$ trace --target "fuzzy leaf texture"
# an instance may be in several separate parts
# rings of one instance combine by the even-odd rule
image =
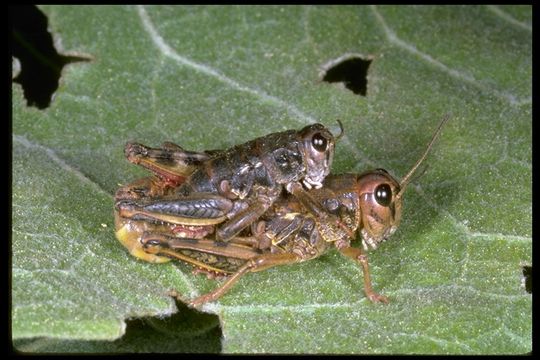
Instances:
[[[59,53],[92,55],[93,61],[73,63],[65,68],[51,107],[41,110],[26,106],[21,87],[13,83],[12,307],[11,322],[14,345],[19,351],[105,352],[344,353],[375,354],[520,354],[532,351],[532,295],[524,290],[523,265],[532,266],[532,8],[528,6],[119,6],[42,6]],[[443,114],[453,115],[425,162],[426,174],[416,179],[404,197],[403,220],[397,233],[369,256],[375,290],[389,297],[389,305],[372,304],[364,297],[361,268],[333,251],[312,261],[247,275],[219,301],[205,305],[202,311],[219,316],[222,338],[215,317],[190,312],[177,306],[165,293],[172,288],[194,297],[218,287],[218,282],[191,273],[191,266],[182,263],[150,264],[131,257],[114,237],[113,196],[119,186],[146,175],[145,171],[127,162],[123,155],[123,146],[129,139],[155,147],[168,140],[192,150],[226,148],[266,134],[321,122],[337,133],[337,118],[343,122],[346,136],[337,144],[333,173],[358,172],[382,167],[400,179],[420,156]],[[349,53],[371,58],[366,96],[355,94],[341,84],[319,81],[324,65]],[[149,318],[154,330],[125,332],[127,319]]]

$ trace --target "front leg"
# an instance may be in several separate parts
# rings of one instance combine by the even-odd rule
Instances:
[[[227,241],[231,239],[241,231],[256,221],[266,212],[279,196],[281,192],[281,186],[277,186],[271,190],[265,189],[260,189],[254,192],[253,198],[250,202],[248,207],[234,214],[232,218],[221,225],[216,231],[216,240]]]
[[[171,191],[172,188],[166,183],[154,176],[149,177],[141,178],[129,184],[120,187],[115,194],[115,201],[117,202],[121,200],[137,200],[141,199],[162,197],[173,193]]]
[[[377,303],[379,302],[388,303],[388,298],[373,291],[370,277],[368,261],[367,255],[363,253],[361,248],[354,248],[347,245],[338,250],[344,255],[355,260],[356,261],[361,264],[363,270],[364,278],[364,291],[368,299],[372,302]]]
[[[340,218],[328,212],[328,210],[323,207],[320,202],[313,198],[308,191],[305,190],[300,183],[296,182],[287,184],[287,189],[300,203],[308,212],[316,217],[320,228],[332,228],[336,226],[342,231],[346,233],[349,238],[354,238],[355,234],[342,222]]]

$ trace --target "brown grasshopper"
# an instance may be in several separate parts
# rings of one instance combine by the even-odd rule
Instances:
[[[285,194],[277,200],[269,211],[262,215],[257,223],[251,227],[251,233],[244,237],[236,236],[227,243],[218,242],[205,238],[191,238],[178,233],[171,225],[123,219],[117,216],[117,237],[129,236],[138,241],[137,251],[151,255],[158,261],[177,259],[191,264],[209,274],[230,276],[223,284],[213,291],[187,302],[194,307],[216,300],[224,294],[246,273],[264,270],[272,267],[310,260],[321,255],[333,246],[344,255],[357,261],[362,267],[364,275],[364,291],[371,302],[388,302],[387,298],[374,292],[371,285],[367,255],[359,248],[353,248],[350,244],[359,230],[364,250],[375,249],[397,229],[401,218],[401,201],[403,194],[415,171],[427,156],[444,123],[449,119],[447,115],[441,122],[423,154],[403,179],[399,182],[381,168],[358,175],[354,174],[331,175],[326,178],[321,188],[309,190],[313,200],[320,204],[324,211],[338,218],[340,222],[327,221],[307,210],[298,198]],[[193,226],[193,233],[201,230]],[[175,296],[182,298],[178,293],[172,292]]]
[[[126,143],[125,154],[129,161],[151,170],[156,177],[145,178],[120,188],[115,195],[115,214],[117,221],[117,237],[134,255],[149,261],[162,261],[140,250],[140,239],[131,235],[141,233],[139,227],[144,229],[148,223],[167,224],[178,234],[189,237],[202,237],[213,231],[215,225],[221,224],[215,231],[216,240],[228,241],[255,221],[272,206],[273,202],[280,196],[283,188],[294,194],[305,207],[316,213],[322,212],[319,206],[303,188],[320,187],[324,177],[328,175],[333,158],[335,142],[334,136],[322,124],[313,124],[300,129],[274,133],[225,150],[198,152],[187,151],[172,143],[165,143],[162,148],[150,148],[137,143]]]

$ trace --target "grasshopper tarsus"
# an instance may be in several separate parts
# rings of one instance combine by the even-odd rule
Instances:
[[[388,298],[386,296],[378,294],[374,292],[373,292],[369,294],[366,294],[367,298],[373,303],[381,303],[388,304],[389,302]]]
[[[184,302],[184,303],[189,302],[189,299],[185,297],[175,289],[169,289],[166,293],[166,295],[171,297],[179,301]]]

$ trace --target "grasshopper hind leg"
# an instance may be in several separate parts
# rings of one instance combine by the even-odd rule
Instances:
[[[230,276],[221,286],[209,293],[200,296],[194,299],[188,301],[188,305],[194,308],[200,308],[204,303],[215,301],[225,294],[240,278],[248,273],[253,272],[261,271],[275,266],[291,264],[302,261],[300,257],[291,253],[287,253],[273,254],[269,253],[250,260],[235,273]],[[181,297],[176,296],[181,300],[187,301]]]
[[[202,163],[210,158],[209,153],[197,152],[186,150],[175,144],[170,142],[165,142],[161,148],[151,148],[139,143],[132,142],[128,142],[125,146],[124,152],[125,156],[130,162],[143,167],[151,171],[166,184],[172,187],[175,187],[183,183]]]
[[[169,262],[171,259],[165,256],[161,256],[147,252],[144,248],[141,242],[145,233],[149,231],[159,231],[161,230],[159,225],[155,225],[144,221],[135,221],[121,217],[118,213],[115,213],[115,226],[116,228],[115,235],[118,241],[128,250],[131,255],[148,262],[155,263],[160,263]]]
[[[174,290],[169,293],[192,307],[197,308],[208,302],[215,301],[225,294],[239,279],[248,273],[265,270],[272,267],[300,262],[305,259],[301,256],[293,253],[264,253],[250,246],[234,242],[225,244],[206,239],[191,239],[170,237],[162,234],[153,234],[147,233],[144,237],[144,247],[147,252],[166,256],[189,263],[194,266],[203,269],[203,273],[214,272],[228,276],[224,283],[213,291],[191,300],[187,299]]]

